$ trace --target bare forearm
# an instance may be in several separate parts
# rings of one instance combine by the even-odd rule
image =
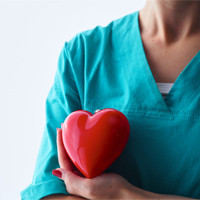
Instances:
[[[84,198],[75,196],[60,194],[53,194],[55,195],[50,195],[43,198],[40,200],[87,200]]]
[[[145,191],[146,195],[144,195],[144,191],[137,188],[137,189],[134,189],[134,193],[130,192],[130,191],[125,194],[127,195],[124,195],[124,199],[143,199],[148,200],[152,199],[157,200],[190,200],[194,200],[196,199],[184,197],[172,195],[167,195],[157,194]],[[56,195],[50,195],[43,198],[40,200],[87,200],[84,198],[75,196],[59,194],[54,194]],[[138,191],[136,192],[135,190],[136,190]]]
[[[124,190],[124,199],[139,199],[152,200],[150,199],[159,200],[197,200],[197,199],[185,197],[181,196],[171,195],[160,194],[154,193],[144,190],[143,190],[132,185],[127,189],[129,190]]]
[[[197,199],[185,197],[172,195],[159,195],[157,199],[162,200],[162,199],[165,200],[173,200],[171,199],[176,200],[197,200]]]
[[[155,199],[162,200],[197,200],[197,199],[180,196],[170,195],[157,195],[157,198]]]

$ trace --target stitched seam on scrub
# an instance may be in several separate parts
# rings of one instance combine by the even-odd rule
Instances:
[[[188,102],[191,101],[190,103],[191,103],[200,95],[195,95],[200,92],[200,87],[199,85],[195,91],[194,91],[190,97],[189,99],[188,97],[188,99],[179,110],[180,113],[181,110],[185,110],[184,109],[187,105]]]
[[[173,112],[169,114],[167,111],[159,111],[151,109],[140,109],[136,108],[135,107],[136,111],[133,110],[131,110],[135,108],[132,108],[123,109],[123,107],[119,108],[118,109],[117,107],[113,109],[123,110],[121,111],[128,114],[137,114],[143,116],[150,117],[148,118],[155,117],[159,117],[169,119],[176,119],[174,118],[183,119],[192,119],[199,120],[200,118],[200,114],[196,113],[186,112],[188,113],[183,113]],[[97,108],[101,110],[102,109],[106,109],[101,107],[103,106],[93,106],[95,107],[86,106],[86,111],[87,109],[92,110],[96,110]],[[158,113],[166,113],[166,116],[165,114],[147,113],[147,111],[154,111]]]
[[[113,29],[113,36],[115,37],[116,43],[118,47],[119,51],[123,66],[123,70],[126,77],[126,81],[127,79],[128,81],[127,70],[125,70],[125,65],[126,67],[125,63],[125,61],[124,57],[126,57],[121,55],[123,55],[122,52],[122,51],[119,45],[118,40],[119,37],[117,37],[117,32],[114,26]]]

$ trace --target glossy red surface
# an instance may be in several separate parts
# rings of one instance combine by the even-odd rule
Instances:
[[[68,116],[62,125],[63,141],[66,150],[70,158],[74,164],[84,176],[88,178],[92,178],[99,175],[113,163],[122,152],[125,147],[129,137],[130,132],[130,128],[128,120],[124,114],[117,110],[108,108],[101,110],[94,114],[84,110],[81,110],[73,112]]]

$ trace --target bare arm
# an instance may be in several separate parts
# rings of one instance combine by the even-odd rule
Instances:
[[[152,200],[150,199],[159,200],[163,200],[161,199],[168,200],[195,200],[192,198],[183,197],[179,196],[169,195],[155,194],[150,192],[144,191],[143,190],[138,188],[134,188],[134,189],[124,191],[125,193],[121,199],[139,199]],[[50,195],[43,198],[40,200],[86,200],[86,199],[81,197],[75,196],[66,195],[60,194],[53,194],[55,195]]]
[[[129,185],[124,191],[123,189],[123,199],[136,199],[155,200],[197,200],[197,199],[180,196],[174,195],[159,194],[147,191],[136,187],[130,184]]]
[[[75,196],[60,194],[52,194],[54,195],[50,195],[42,198],[41,200],[85,200],[85,198]]]

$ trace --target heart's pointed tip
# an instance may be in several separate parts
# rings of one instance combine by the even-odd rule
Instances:
[[[84,176],[88,179],[91,179],[95,177],[96,176]]]
[[[82,176],[83,174],[84,178],[90,179],[96,177],[94,176],[93,176],[87,172],[82,171]]]

